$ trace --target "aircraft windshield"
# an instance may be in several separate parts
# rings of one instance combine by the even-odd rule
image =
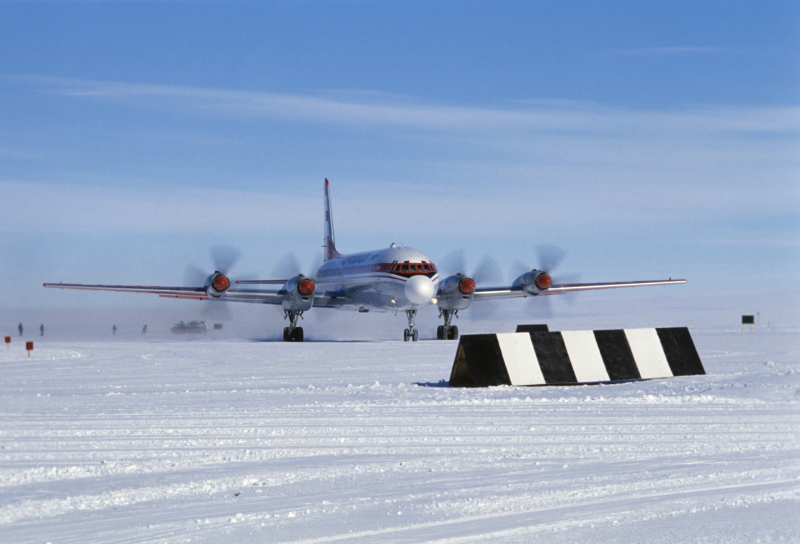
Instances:
[[[429,275],[437,272],[436,267],[430,263],[395,263],[389,267],[389,272],[397,274],[410,275]]]

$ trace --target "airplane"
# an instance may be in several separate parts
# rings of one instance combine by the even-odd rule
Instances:
[[[403,337],[404,341],[418,341],[419,333],[414,323],[418,310],[433,304],[439,309],[443,324],[437,328],[437,340],[454,340],[458,338],[458,327],[452,324],[452,318],[475,302],[524,297],[540,297],[580,291],[687,283],[685,279],[595,283],[555,283],[548,270],[533,269],[522,274],[509,285],[496,287],[479,286],[475,278],[461,271],[442,279],[432,259],[418,250],[393,243],[388,248],[352,254],[342,254],[337,251],[334,236],[329,180],[324,181],[324,226],[323,263],[310,277],[300,274],[281,279],[232,281],[223,266],[209,275],[202,286],[178,287],[44,283],[45,288],[109,291],[157,294],[162,297],[218,302],[222,301],[279,305],[290,323],[283,331],[283,341],[303,342],[303,328],[298,326],[298,320],[313,307],[344,310],[405,312],[408,322]]]

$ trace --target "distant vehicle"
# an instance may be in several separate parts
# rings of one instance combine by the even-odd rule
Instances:
[[[171,332],[175,334],[204,334],[208,332],[208,327],[204,321],[190,321],[187,325],[182,321],[171,328]]]
[[[450,320],[472,305],[486,300],[529,297],[535,299],[572,292],[602,289],[678,284],[686,283],[684,279],[589,283],[557,283],[549,273],[560,259],[559,252],[548,251],[551,255],[540,255],[541,269],[533,269],[522,274],[509,285],[484,286],[479,278],[471,277],[463,269],[449,271],[449,276],[440,278],[438,269],[429,257],[414,249],[393,244],[384,249],[346,255],[336,251],[331,213],[329,182],[325,178],[324,191],[324,263],[308,277],[295,271],[281,279],[234,281],[229,279],[227,271],[238,257],[223,246],[217,248],[217,269],[203,281],[200,277],[190,286],[182,287],[45,283],[44,287],[53,288],[148,293],[163,297],[209,301],[219,304],[228,301],[282,306],[290,326],[283,328],[284,341],[303,341],[303,328],[298,326],[298,319],[313,307],[345,310],[405,312],[409,324],[404,333],[404,341],[419,340],[414,321],[417,311],[429,305],[436,306],[444,323],[437,328],[437,339],[457,339],[459,329]],[[387,221],[396,221],[402,227],[405,215],[401,209],[396,216],[387,215]]]

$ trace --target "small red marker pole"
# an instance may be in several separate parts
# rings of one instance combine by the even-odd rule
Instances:
[[[34,348],[34,343],[31,341],[27,341],[26,344],[26,349],[28,352],[28,357],[30,357],[30,353]]]
[[[7,346],[7,349],[10,349],[11,338],[10,336],[6,336],[5,338],[5,342]]]

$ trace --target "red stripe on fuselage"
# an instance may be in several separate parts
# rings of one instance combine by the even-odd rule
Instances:
[[[389,273],[394,277],[399,277],[407,278],[416,275],[422,275],[432,279],[438,275],[437,271],[428,272],[389,272],[390,268],[398,263],[381,263],[377,264],[373,264],[349,266],[319,270],[317,274],[318,279],[349,277],[361,274],[378,272]]]
[[[382,279],[404,283],[408,281],[408,278],[397,275],[386,273],[370,273],[366,275],[362,273],[363,274],[351,274],[339,276],[334,276],[323,278],[317,277],[316,281],[318,285],[330,284],[332,285],[341,283],[345,281],[358,280],[366,281],[373,279]],[[432,277],[430,281],[437,281],[439,278],[438,274]]]

